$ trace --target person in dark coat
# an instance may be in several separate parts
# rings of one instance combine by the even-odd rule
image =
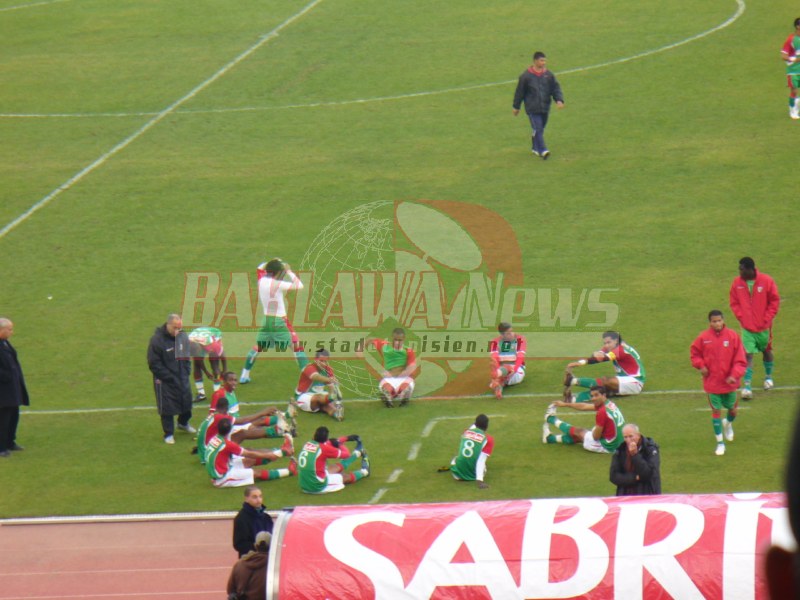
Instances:
[[[257,534],[263,531],[272,532],[273,528],[273,518],[266,512],[266,508],[263,504],[263,496],[259,486],[249,485],[244,488],[244,502],[242,508],[234,518],[233,529],[233,546],[241,557],[253,549]]]
[[[529,118],[532,130],[532,154],[546,160],[551,155],[544,140],[544,131],[548,121],[551,104],[554,100],[558,109],[565,108],[564,97],[560,86],[554,74],[546,68],[547,60],[546,55],[540,51],[536,51],[533,56],[533,62],[529,68],[520,75],[512,104],[513,115],[517,116],[524,102],[525,111]]]
[[[629,422],[623,428],[623,437],[624,443],[619,446],[612,457],[610,472],[610,479],[617,487],[616,496],[639,495],[661,495],[660,460],[659,447],[652,439],[642,436],[637,425]]]
[[[16,433],[19,420],[19,406],[29,406],[29,398],[21,366],[17,357],[17,353],[9,341],[14,331],[12,322],[6,318],[0,318],[0,458],[6,458],[10,456],[12,451],[20,451],[24,448],[16,443]]]
[[[178,428],[192,434],[197,432],[189,423],[192,415],[192,396],[190,384],[190,373],[192,366],[190,358],[188,336],[182,330],[182,320],[180,314],[172,314],[168,315],[166,323],[156,329],[150,341],[147,354],[148,365],[152,373],[157,406],[161,419],[165,443],[174,444],[174,416],[178,414]]]
[[[227,585],[228,599],[266,600],[266,590],[267,570],[271,537],[270,532],[261,532],[256,536],[254,550],[239,559],[232,569]]]

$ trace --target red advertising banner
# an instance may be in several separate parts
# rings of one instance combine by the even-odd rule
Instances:
[[[293,600],[503,599],[564,598],[667,599],[761,599],[767,597],[762,565],[765,550],[774,543],[793,548],[784,494],[751,494],[522,500],[437,504],[319,507],[300,507],[283,520],[273,541],[267,597]]]

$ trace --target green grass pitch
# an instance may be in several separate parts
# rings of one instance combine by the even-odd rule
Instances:
[[[533,288],[615,288],[619,328],[646,360],[649,395],[619,401],[624,414],[661,444],[664,493],[700,493],[781,490],[783,459],[797,402],[798,327],[797,140],[799,124],[788,119],[787,92],[779,50],[797,15],[789,0],[769,4],[724,0],[675,0],[671,3],[465,0],[456,3],[275,0],[200,1],[0,0],[0,227],[5,227],[39,202],[41,207],[1,235],[0,314],[11,318],[33,405],[23,413],[18,438],[26,450],[0,462],[0,517],[235,509],[241,490],[214,490],[190,453],[191,438],[179,433],[172,448],[162,443],[144,354],[151,332],[182,302],[185,272],[249,273],[268,256],[282,256],[297,266],[315,236],[334,218],[360,205],[380,201],[448,200],[487,207],[510,223],[521,247],[524,285]],[[373,461],[372,477],[330,497],[304,497],[293,479],[262,484],[269,508],[311,503],[381,503],[611,495],[607,459],[575,448],[542,446],[540,439],[542,411],[559,393],[563,361],[530,361],[526,381],[499,403],[481,386],[472,398],[420,401],[390,412],[374,402],[351,402],[342,425],[317,415],[301,415],[301,441],[321,422],[338,434],[361,433]],[[776,389],[743,406],[727,456],[715,457],[709,411],[687,352],[711,308],[727,309],[727,292],[739,258],[747,254],[776,279],[784,302],[775,329]],[[538,48],[544,51],[565,92],[567,108],[552,114],[546,135],[553,157],[545,162],[530,156],[528,120],[510,115],[515,80]],[[489,414],[496,447],[483,492],[435,471],[455,453],[459,433],[480,411]],[[238,396],[251,407],[286,400],[296,382],[292,363],[262,361]],[[590,417],[576,414],[574,424],[588,425]]]

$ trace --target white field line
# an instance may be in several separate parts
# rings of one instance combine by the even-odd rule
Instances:
[[[175,112],[181,114],[201,114],[274,110],[344,106],[349,105],[400,100],[476,90],[513,84],[517,79],[507,80],[447,88],[439,90],[432,90],[389,96],[384,96],[337,101],[290,104],[274,106],[262,106],[208,109],[186,109]],[[558,72],[559,76],[585,72],[645,58],[655,54],[671,50],[701,39],[732,25],[744,12],[746,8],[745,0],[736,0],[737,8],[734,14],[722,23],[702,32],[679,41],[629,56],[591,65],[572,68]],[[12,113],[0,114],[0,118],[65,118],[149,116],[155,113],[141,112],[129,112],[127,113],[56,113],[50,114],[34,113],[30,114],[20,113]]]
[[[421,447],[421,441],[413,443],[407,456],[407,461],[412,461],[416,460],[419,451]]]
[[[69,0],[46,0],[44,1],[36,2],[27,4],[23,4],[9,7],[0,8],[0,12],[16,10],[29,8],[36,7],[58,3],[67,1]]]
[[[155,405],[145,406],[94,408],[60,409],[56,410],[24,410],[20,413],[25,416],[38,415],[77,415],[110,412],[143,411],[155,410]],[[411,402],[454,400],[479,399],[491,400],[497,402],[492,394],[482,394],[478,395],[444,396],[434,396],[415,398]],[[705,393],[700,389],[691,390],[662,390],[646,391],[636,396],[624,397],[632,400],[639,396],[697,395],[704,397]],[[504,399],[545,398],[556,400],[560,398],[560,394],[554,393],[504,394]],[[250,406],[283,405],[286,401],[266,401],[262,402],[240,402],[240,406]],[[800,390],[800,386],[781,386],[774,388],[768,392],[755,392],[766,396],[774,391],[795,391]],[[374,398],[358,398],[354,399],[346,399],[345,404],[375,403],[380,402]],[[472,419],[475,415],[461,416],[438,417],[432,421],[452,419]],[[200,403],[193,406],[195,412],[199,413],[206,409],[208,405]],[[426,427],[435,427],[435,421],[432,426],[430,421]],[[425,435],[423,429],[423,438],[431,434]]]
[[[279,32],[310,11],[323,0],[314,0],[266,34],[261,36],[258,41],[225,65],[210,77],[179,99],[160,112],[135,132],[106,152],[43,198],[31,206],[28,210],[0,229],[0,240],[12,230],[65,191],[69,189],[111,158],[124,149],[165,118],[223,76],[240,63],[277,36]]]
[[[380,488],[376,493],[367,503],[368,504],[376,504],[383,496],[388,490],[388,488]]]
[[[390,475],[387,479],[387,483],[395,483],[403,472],[403,469],[395,469]]]

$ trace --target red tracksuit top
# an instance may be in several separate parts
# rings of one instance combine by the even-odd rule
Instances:
[[[691,345],[691,358],[692,366],[698,370],[705,366],[709,372],[703,380],[703,386],[706,393],[713,394],[725,394],[736,390],[739,386],[739,382],[747,367],[747,362],[743,344],[739,334],[725,326],[719,333],[709,327],[698,336]],[[736,381],[732,384],[725,381],[729,376],[734,377]]]
[[[733,280],[730,290],[730,308],[744,329],[753,332],[760,332],[770,328],[773,320],[779,309],[780,299],[777,287],[774,281],[769,275],[757,272],[753,287],[753,292],[751,297],[747,282],[739,275]]]

